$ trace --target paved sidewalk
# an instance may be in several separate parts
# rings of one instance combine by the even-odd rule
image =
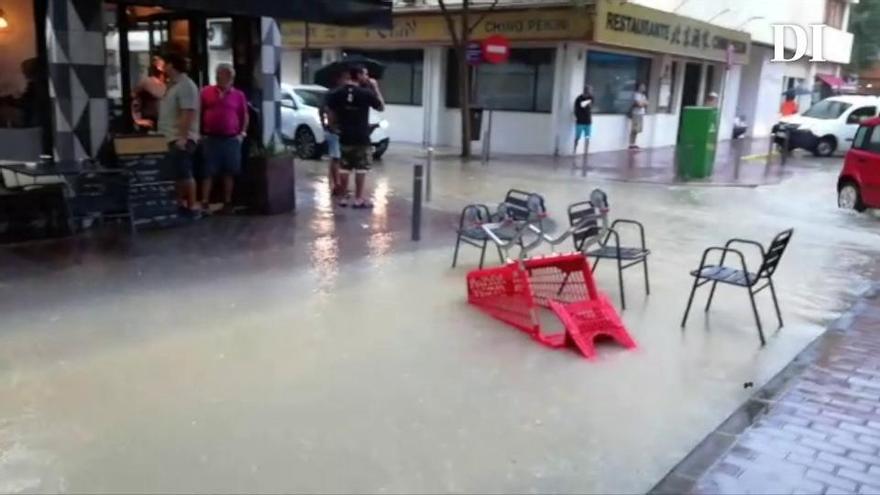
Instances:
[[[749,493],[841,493],[880,494],[880,287],[857,304],[851,312],[832,326],[774,379],[705,440],[654,489],[652,493],[742,494]]]

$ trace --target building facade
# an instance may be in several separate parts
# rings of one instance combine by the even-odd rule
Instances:
[[[797,88],[803,109],[812,102],[814,89],[840,81],[840,67],[849,61],[853,37],[842,29],[848,22],[849,2],[845,0],[787,0],[772,2],[757,0],[645,0],[637,1],[598,0],[592,1],[500,2],[494,11],[486,13],[475,7],[475,19],[485,15],[474,31],[473,39],[479,40],[501,33],[511,41],[511,61],[497,65],[483,64],[473,67],[473,102],[492,111],[492,151],[520,154],[570,154],[573,137],[572,103],[585,84],[592,85],[596,99],[591,153],[622,149],[627,146],[628,112],[636,84],[647,84],[650,107],[639,143],[643,148],[674,145],[682,106],[703,104],[711,91],[721,95],[720,137],[730,138],[735,115],[746,117],[752,136],[766,136],[777,119],[784,90]],[[457,146],[460,136],[456,67],[444,18],[434,2],[405,2],[396,10],[393,30],[343,29],[297,23],[283,23],[282,81],[289,84],[307,83],[317,67],[350,53],[362,54],[387,63],[388,71],[382,85],[389,103],[387,112],[392,140],[429,146]],[[824,39],[825,63],[810,63],[808,59],[785,63],[772,62],[773,40],[772,24],[782,22],[801,25],[828,23]],[[795,39],[789,32],[785,41],[787,52],[795,50]],[[813,54],[811,42],[807,57]]]

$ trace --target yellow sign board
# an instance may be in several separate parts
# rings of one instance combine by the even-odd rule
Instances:
[[[750,37],[748,33],[719,27],[705,22],[617,0],[597,0],[597,10],[594,42],[605,44],[739,64],[747,64]]]
[[[379,47],[412,46],[422,44],[450,44],[451,40],[445,18],[438,13],[429,14],[394,15],[392,30],[369,28],[345,28],[333,26],[309,24],[308,46],[316,48],[359,47]],[[502,35],[513,41],[532,41],[589,40],[592,34],[592,16],[585,8],[565,8],[549,9],[538,9],[511,11],[496,11],[486,16],[477,26],[472,35],[473,40],[480,40],[492,35]],[[301,22],[284,22],[281,27],[284,46],[290,48],[301,48],[306,46],[306,25]],[[475,21],[483,13],[475,12],[471,16]]]

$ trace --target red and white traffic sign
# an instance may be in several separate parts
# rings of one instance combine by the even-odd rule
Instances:
[[[510,56],[510,42],[506,37],[499,35],[493,35],[484,40],[482,45],[483,49],[483,57],[486,62],[493,64],[499,64],[507,62]]]

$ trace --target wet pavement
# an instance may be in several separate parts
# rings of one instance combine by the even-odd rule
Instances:
[[[734,494],[798,493],[821,494],[839,493],[880,494],[880,333],[880,284],[834,325],[766,386],[738,410],[653,489],[651,493]]]
[[[678,184],[683,182],[676,171],[676,147],[662,147],[635,151],[625,150],[589,154],[585,159],[583,155],[572,157],[493,155],[489,163],[501,162],[506,167],[532,168],[536,165],[553,168],[570,168],[585,177],[589,176],[593,179],[654,184]],[[769,143],[767,139],[740,139],[719,143],[712,176],[703,179],[687,181],[692,186],[753,187],[762,185],[777,184],[796,173],[804,164],[804,160],[786,157],[785,161],[776,151],[768,161]],[[459,161],[453,149],[443,149],[436,152],[439,161]],[[418,152],[418,156],[427,156]]]
[[[844,312],[877,275],[878,217],[837,210],[834,187],[841,160],[799,159],[779,181],[756,188],[626,182],[552,161],[465,163],[443,158],[433,166],[433,192],[421,243],[409,241],[412,166],[419,153],[397,148],[373,174],[376,208],[372,212],[332,209],[323,179],[325,164],[304,161],[298,168],[300,208],[295,216],[212,218],[187,228],[144,233],[135,241],[109,234],[0,249],[0,492],[516,492],[646,492],[753,393],[743,382],[762,387]],[[596,362],[585,361],[572,351],[551,351],[466,305],[464,277],[480,256],[476,250],[463,250],[460,268],[451,271],[453,225],[462,206],[470,201],[498,202],[510,187],[543,192],[552,216],[562,224],[567,204],[586,199],[592,187],[602,187],[610,196],[613,216],[639,219],[647,225],[653,295],[643,296],[638,270],[628,272],[628,309],[622,316],[640,347],[633,351],[602,345]],[[678,327],[694,269],[704,248],[735,236],[767,241],[789,226],[796,235],[775,279],[787,327],[768,333],[768,346],[760,348],[746,295],[737,289],[719,290],[711,314],[693,313],[686,331]],[[608,267],[598,269],[597,281],[616,304],[616,272]],[[772,322],[772,302],[759,296],[764,322]]]

